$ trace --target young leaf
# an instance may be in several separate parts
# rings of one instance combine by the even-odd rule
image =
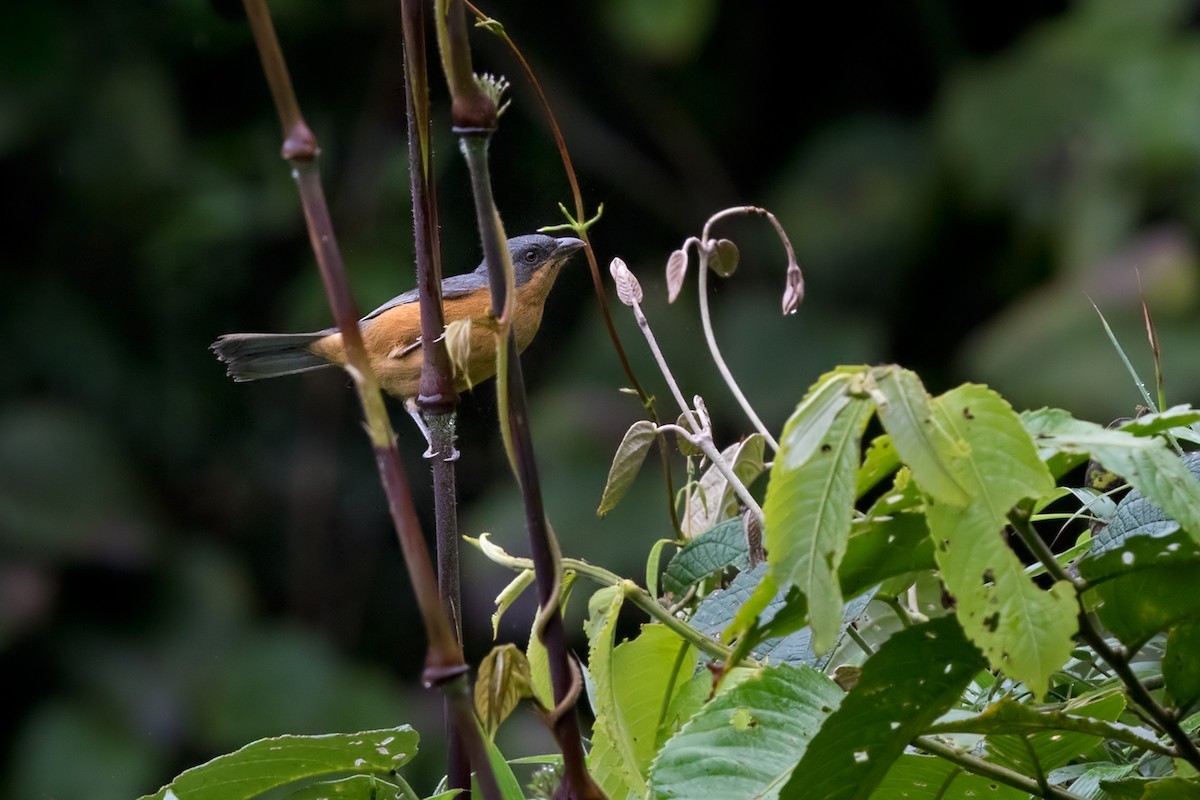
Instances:
[[[900,467],[900,461],[890,438],[887,433],[873,438],[863,458],[863,462],[858,474],[856,486],[856,497],[861,497],[873,488],[881,481]]]
[[[831,680],[811,668],[782,665],[766,668],[711,701],[664,745],[651,767],[651,786],[654,798],[772,798],[823,721],[837,708],[843,693]]]
[[[188,800],[247,800],[275,788],[300,780],[339,776],[349,773],[387,775],[409,761],[416,754],[419,735],[410,727],[405,725],[395,728],[352,733],[309,736],[288,735],[257,740],[237,750],[185,771],[153,795],[146,796],[141,800],[162,800],[173,797]]]
[[[642,289],[637,279],[622,259],[614,258],[610,263],[610,272],[614,280],[618,298],[624,305],[631,306],[642,303],[643,295]]]
[[[633,482],[656,435],[655,425],[647,420],[638,420],[628,429],[615,453],[597,512],[598,516],[603,516],[614,508]]]
[[[992,665],[1016,679],[1027,683],[1039,698],[1046,692],[1050,676],[1068,660],[1077,626],[1078,607],[1073,587],[1060,581],[1044,592],[1025,574],[1025,568],[1001,536],[1009,510],[1023,499],[1043,496],[1054,490],[1054,481],[1009,403],[984,386],[965,385],[937,398],[933,408],[940,427],[966,446],[963,455],[948,462],[957,481],[975,499],[968,507],[934,503],[927,508],[927,520],[944,582],[957,601],[957,615],[969,638],[982,649]]]
[[[734,274],[739,263],[740,255],[735,243],[727,239],[721,239],[716,241],[707,265],[720,277],[727,278]]]
[[[944,617],[900,631],[884,642],[865,664],[858,683],[812,739],[779,796],[783,800],[847,800],[869,797],[911,740],[958,700],[963,690],[986,663],[979,651],[968,641],[953,617]]]
[[[514,644],[506,643],[493,648],[480,663],[474,689],[474,699],[476,712],[487,736],[492,739],[500,726],[512,712],[521,700],[532,696],[530,666],[524,654]]]
[[[674,303],[682,288],[686,275],[688,264],[687,250],[679,249],[672,252],[668,260],[666,268],[666,279],[668,290],[668,303]]]
[[[786,452],[788,437],[785,429],[784,442],[773,466],[764,505],[764,520],[770,572],[777,587],[782,589],[794,585],[807,597],[815,650],[823,653],[832,646],[840,629],[843,602],[837,575],[850,532],[862,435],[873,410],[872,404],[865,398],[851,397],[844,408],[834,417],[819,446],[806,461],[799,463]]]

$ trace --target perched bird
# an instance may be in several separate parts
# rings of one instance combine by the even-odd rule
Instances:
[[[228,367],[228,375],[238,382],[300,373],[346,363],[346,357],[341,335],[336,327],[316,332],[296,334],[242,333],[222,335],[210,347]],[[416,289],[400,294],[361,319],[360,327],[369,360],[382,388],[390,394],[410,401],[417,393],[423,358],[418,298]],[[512,320],[518,351],[523,351],[532,340],[542,321],[544,304],[563,264],[585,244],[580,239],[533,234],[510,238],[507,243],[514,269],[515,285]],[[486,323],[493,316],[486,259],[473,272],[448,277],[441,281],[446,323],[468,319],[481,323],[472,325],[470,354],[464,369],[456,375],[457,389],[461,391],[494,376],[496,367],[494,327]]]

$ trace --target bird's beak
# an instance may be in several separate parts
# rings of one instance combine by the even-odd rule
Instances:
[[[585,243],[580,239],[572,237],[563,237],[556,239],[557,245],[555,252],[555,256],[564,257],[572,253],[585,247]]]

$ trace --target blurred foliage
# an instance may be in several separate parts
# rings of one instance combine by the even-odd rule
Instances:
[[[0,325],[9,356],[0,379],[0,675],[10,690],[0,741],[0,792],[10,797],[83,796],[104,800],[149,791],[182,768],[259,736],[411,723],[420,730],[429,787],[439,771],[440,704],[416,688],[423,646],[353,399],[336,373],[240,387],[227,382],[205,346],[223,331],[319,328],[329,324],[287,170],[278,159],[279,133],[238,3],[227,0],[55,5],[15,0],[0,15],[0,158],[6,231]],[[749,202],[771,207],[794,238],[810,293],[797,317],[776,316],[784,258],[761,223],[735,222],[718,230],[742,249],[738,274],[713,286],[715,324],[727,358],[769,426],[777,429],[811,380],[836,363],[896,360],[919,371],[934,392],[963,379],[986,381],[1020,407],[1052,404],[1096,420],[1128,414],[1140,399],[1087,300],[1095,300],[1146,380],[1153,379],[1140,308],[1144,295],[1160,333],[1168,401],[1195,402],[1199,389],[1196,238],[1200,215],[1200,33],[1188,0],[1026,0],[983,9],[944,0],[815,8],[762,3],[603,0],[545,11],[534,3],[485,6],[527,51],[559,112],[590,205],[605,202],[605,218],[593,232],[602,263],[619,253],[643,279],[650,318],[687,394],[703,394],[716,420],[739,419],[703,349],[693,287],[667,307],[662,275],[667,255],[721,206]],[[351,4],[283,3],[273,9],[301,101],[323,147],[325,180],[356,296],[366,308],[413,284],[396,7],[359,0]],[[548,508],[566,552],[640,575],[635,555],[669,528],[661,480],[643,479],[608,518],[593,517],[613,448],[640,410],[608,345],[582,267],[563,275],[525,362]],[[567,187],[529,91],[517,81],[514,105],[492,147],[497,195],[511,233],[553,223]],[[522,515],[495,436],[493,389],[486,385],[463,399],[460,484],[464,534],[490,529],[510,552],[523,552]],[[440,106],[436,134],[446,271],[466,271],[478,261],[465,176]],[[485,609],[507,577],[467,553],[466,608]],[[629,319],[617,312],[631,360],[667,418],[666,391]],[[398,420],[418,507],[429,508],[428,482],[411,427]],[[519,76],[497,41],[478,33],[477,68]],[[488,645],[487,610],[468,619],[468,652],[477,659]],[[514,609],[501,633],[520,640],[529,626]]]

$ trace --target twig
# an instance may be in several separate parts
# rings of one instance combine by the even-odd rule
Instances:
[[[1042,785],[1037,781],[1015,771],[961,751],[929,736],[918,736],[913,741],[913,745],[953,763],[969,772],[990,778],[996,781],[1033,795],[1054,800],[1085,800],[1082,797],[1052,785]]]

